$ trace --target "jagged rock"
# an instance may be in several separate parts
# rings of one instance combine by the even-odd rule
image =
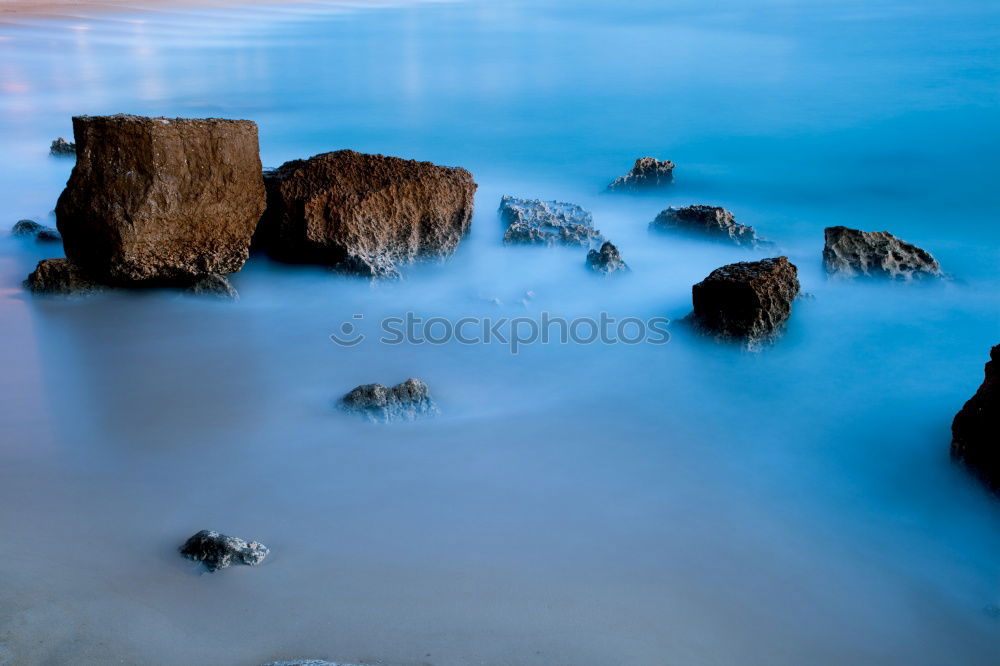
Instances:
[[[823,253],[824,263],[828,274],[851,278],[858,276],[866,276],[899,280],[908,280],[926,277],[943,277],[940,265],[931,254],[886,232],[866,232],[841,226],[825,228],[825,243]]]
[[[268,195],[268,207],[254,240],[256,245],[283,261],[329,265],[346,272],[375,277],[394,276],[398,264],[428,257],[450,256],[470,228],[476,184],[468,170],[393,157],[342,150],[314,156],[306,160],[294,160],[264,174]]]
[[[700,328],[719,338],[739,341],[751,348],[756,348],[776,337],[782,330],[791,312],[792,302],[798,294],[800,287],[795,266],[783,256],[754,262],[740,262],[724,266],[715,270],[701,282],[693,286],[692,293],[694,309],[691,319]]]
[[[437,407],[431,399],[427,385],[418,379],[411,378],[391,388],[380,384],[370,384],[358,386],[343,397],[341,403],[346,410],[362,414],[374,422],[388,422],[398,420],[413,420],[420,416],[437,413]]]
[[[252,566],[260,564],[269,553],[269,549],[264,545],[255,541],[248,542],[242,539],[225,535],[215,531],[202,530],[188,539],[180,550],[181,554],[190,559],[203,562],[210,571],[227,568],[236,561]]]
[[[953,420],[951,451],[953,458],[964,462],[992,486],[1000,488],[1000,344],[991,348],[990,359],[985,365],[985,379],[973,397],[968,400]]]
[[[76,144],[68,141],[64,137],[59,137],[50,144],[50,154],[58,156],[76,156]]]
[[[34,293],[39,294],[78,296],[83,296],[103,291],[107,288],[67,259],[56,258],[42,260],[37,265],[36,269],[30,274],[25,282],[25,286]]]
[[[649,189],[665,186],[673,183],[673,171],[675,164],[669,160],[661,160],[651,157],[643,157],[636,160],[633,169],[627,174],[616,179],[608,186],[608,190],[616,190],[620,191]]]
[[[15,223],[11,230],[12,235],[23,237],[32,237],[39,242],[61,242],[62,238],[57,230],[46,226],[32,220],[24,219]]]
[[[586,262],[588,267],[593,271],[607,275],[620,271],[627,272],[630,270],[626,263],[622,260],[621,256],[616,246],[607,241],[602,244],[600,250],[591,249],[588,253]]]
[[[232,285],[227,277],[223,275],[211,274],[197,279],[194,283],[187,287],[187,292],[201,296],[209,296],[218,298],[222,300],[228,300],[235,301],[239,300],[239,293]]]
[[[247,120],[151,118],[127,115],[95,117],[83,116],[72,119],[78,148],[76,164],[55,209],[67,257],[90,273],[113,285],[153,281],[183,281],[209,274],[224,274],[239,271],[248,257],[250,241],[266,202],[259,152],[256,123]]]
[[[757,247],[765,242],[758,238],[753,228],[736,222],[732,213],[721,207],[702,205],[695,205],[678,208],[670,207],[660,212],[649,226],[650,230],[676,232],[730,242],[742,246]]]
[[[563,202],[522,199],[506,195],[500,200],[499,215],[506,228],[503,241],[508,244],[541,244],[550,245],[557,243],[568,245],[589,246],[593,243],[604,241],[602,235],[594,228],[591,214],[577,205]]]

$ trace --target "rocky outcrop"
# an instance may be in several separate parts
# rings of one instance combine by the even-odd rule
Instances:
[[[990,359],[985,365],[985,378],[975,395],[965,403],[962,409],[953,419],[951,451],[953,458],[964,462],[992,486],[1000,489],[1000,344],[991,348]]]
[[[931,254],[886,232],[866,232],[841,226],[825,228],[825,243],[823,253],[824,264],[828,274],[848,278],[862,276],[900,280],[942,277],[940,265]]]
[[[477,184],[467,170],[392,157],[341,150],[287,163],[265,174],[268,197],[267,211],[255,236],[255,244],[283,261],[329,265],[345,272],[377,277],[394,275],[398,264],[418,259],[451,255],[470,227]]]
[[[586,262],[589,269],[595,272],[608,275],[618,272],[628,272],[630,269],[623,260],[616,246],[609,241],[604,242],[599,250],[592,249],[588,252]]]
[[[57,230],[46,226],[32,220],[24,219],[14,224],[11,231],[11,234],[19,237],[32,238],[39,242],[61,242],[62,238]]]
[[[648,227],[653,231],[674,232],[732,243],[740,246],[757,247],[766,243],[757,237],[755,230],[749,226],[738,223],[731,212],[721,207],[702,205],[694,205],[679,208],[670,207],[660,212]]]
[[[76,156],[76,143],[67,141],[64,137],[59,137],[55,140],[51,142],[50,149],[50,154],[57,156]]]
[[[401,420],[413,420],[420,416],[437,413],[438,409],[432,400],[427,385],[418,379],[411,378],[391,388],[380,384],[370,384],[358,386],[343,397],[341,401],[342,406],[349,411],[363,415],[373,422],[387,422]]]
[[[498,212],[501,219],[506,228],[503,238],[506,244],[539,244],[548,245],[557,244],[585,246],[604,241],[599,231],[594,228],[592,215],[578,205],[562,202],[531,199],[522,199],[506,195],[501,200]]]
[[[247,565],[254,566],[260,564],[269,553],[269,549],[261,543],[254,541],[248,542],[242,539],[225,535],[215,531],[202,530],[188,539],[180,550],[181,554],[190,559],[203,562],[210,572],[228,567],[235,562],[240,562]]]
[[[56,207],[57,225],[62,234],[67,258],[110,285],[187,282],[209,274],[225,274],[240,270],[248,256],[251,237],[264,210],[265,200],[256,124],[247,120],[151,118],[125,115],[98,117],[81,116],[73,119],[77,150],[76,164]]]
[[[614,191],[632,191],[657,188],[673,183],[673,171],[675,164],[669,160],[661,160],[651,157],[643,157],[636,160],[633,169],[627,174],[618,178],[608,185],[608,189]]]
[[[692,293],[694,309],[691,319],[696,326],[718,338],[738,341],[754,349],[776,337],[782,330],[791,312],[792,304],[800,289],[796,267],[784,256],[752,262],[741,262],[724,266],[715,270],[701,282],[693,286]]]
[[[35,270],[30,274],[25,282],[25,286],[31,291],[36,294],[70,296],[85,296],[103,291],[108,288],[83,271],[77,266],[65,258],[44,259],[39,262]]]

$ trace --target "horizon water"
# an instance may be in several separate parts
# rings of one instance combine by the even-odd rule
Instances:
[[[403,280],[375,283],[254,256],[233,279],[241,301],[219,304],[171,293],[109,294],[78,301],[30,298],[20,284],[39,259],[62,255],[60,247],[0,237],[0,664],[255,664],[303,657],[392,665],[996,664],[1000,659],[1000,503],[948,456],[951,418],[980,385],[991,345],[1000,344],[1000,168],[1000,8],[988,2],[830,2],[614,3],[504,2],[364,2],[145,11],[0,21],[0,194],[7,227],[23,217],[47,223],[73,162],[47,155],[49,141],[70,134],[73,114],[252,118],[258,125],[264,166],[344,147],[469,168],[479,185],[472,230],[451,259],[403,267]],[[722,264],[780,254],[797,264],[803,291],[782,338],[757,354],[704,339],[677,322],[691,310],[691,286]],[[422,317],[668,317],[671,339],[666,345],[529,344],[514,354],[505,344],[379,344],[378,321],[409,312]],[[580,203],[633,270],[606,281],[587,274],[580,249],[505,247],[496,209],[503,194]],[[826,280],[821,263],[824,226],[839,225],[890,232],[933,253],[951,279],[931,285]],[[663,207],[701,203],[724,206],[777,246],[765,252],[648,234],[647,225]],[[442,414],[410,423],[371,424],[337,410],[336,400],[359,383],[396,383],[413,375],[428,383]],[[264,564],[207,574],[176,552],[200,528],[260,540],[272,549]],[[677,162],[674,186],[652,195],[610,195],[602,189],[645,154]],[[331,342],[344,322],[356,322],[369,337],[350,349]]]

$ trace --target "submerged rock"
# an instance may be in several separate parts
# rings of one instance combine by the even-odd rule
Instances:
[[[76,144],[68,141],[64,137],[59,137],[55,140],[51,142],[50,149],[50,154],[58,156],[76,156]]]
[[[765,242],[758,238],[755,231],[752,227],[738,223],[731,212],[721,207],[702,205],[694,205],[679,208],[670,207],[660,212],[649,226],[650,230],[676,232],[729,242],[742,246],[757,247]]]
[[[198,279],[185,290],[194,295],[215,297],[222,300],[239,301],[239,293],[232,285],[227,277],[223,275],[213,274],[209,274]]]
[[[267,250],[278,260],[329,265],[345,272],[375,277],[394,276],[398,264],[428,257],[443,257],[451,254],[470,228],[476,184],[468,170],[393,157],[343,150],[314,156],[306,160],[294,160],[264,174],[268,196],[268,206],[255,237],[255,245]]]
[[[95,117],[83,116],[72,119],[78,148],[76,164],[56,207],[57,224],[63,236],[67,258],[110,284],[127,285],[140,282],[189,280],[208,274],[227,274],[241,269],[249,254],[250,240],[266,204],[255,122],[245,120],[151,118],[127,115]]]
[[[499,215],[506,228],[503,241],[508,244],[539,244],[550,245],[557,243],[568,245],[589,246],[594,242],[600,242],[604,240],[599,231],[594,229],[592,215],[578,205],[563,202],[516,198],[508,195],[504,195],[499,206]]]
[[[427,384],[417,379],[411,378],[391,388],[381,384],[370,384],[358,386],[343,397],[341,403],[346,410],[362,414],[374,422],[388,422],[398,420],[413,420],[420,416],[437,413],[438,409],[431,399]]]
[[[824,232],[825,242],[823,253],[824,264],[828,274],[849,278],[864,276],[902,280],[908,280],[926,277],[943,277],[940,265],[931,254],[886,232],[866,232],[841,226],[827,227]]]
[[[719,338],[741,341],[751,348],[756,348],[774,338],[781,332],[791,312],[793,302],[800,290],[796,266],[783,256],[754,262],[740,262],[724,266],[715,270],[701,282],[693,286],[692,293],[694,309],[691,319],[701,329]]]
[[[46,226],[32,220],[24,219],[14,224],[11,230],[12,235],[23,237],[32,237],[39,242],[61,242],[62,238],[57,230]]]
[[[210,571],[227,568],[236,561],[247,565],[254,566],[260,564],[269,553],[269,549],[261,543],[254,541],[248,542],[242,539],[225,535],[215,531],[202,530],[188,539],[180,550],[181,554],[190,559],[203,562]]]
[[[623,260],[616,246],[609,241],[604,242],[599,250],[592,249],[588,252],[586,262],[588,267],[593,271],[607,275],[617,272],[628,272],[630,269]]]
[[[609,190],[625,191],[655,188],[673,184],[673,171],[675,164],[669,160],[661,160],[651,157],[643,157],[636,160],[633,169],[627,174],[616,179],[608,186]]]
[[[61,258],[41,260],[34,271],[30,274],[25,282],[25,286],[35,294],[74,296],[83,296],[103,291],[108,288],[95,279],[69,260]]]
[[[968,400],[953,420],[951,452],[953,458],[965,462],[990,485],[1000,488],[1000,344],[991,348],[990,359],[985,365],[985,379],[973,397]]]

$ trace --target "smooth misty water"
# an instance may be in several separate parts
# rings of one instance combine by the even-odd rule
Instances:
[[[226,306],[168,294],[102,297],[79,303],[30,299],[19,285],[36,261],[59,250],[0,239],[0,663],[244,664],[306,656],[397,665],[996,664],[1000,659],[1000,619],[986,609],[1000,603],[1000,505],[948,459],[949,421],[980,382],[990,346],[1000,342],[1000,168],[1000,9],[990,2],[755,2],[703,3],[487,2],[192,10],[0,24],[0,199],[5,220],[46,219],[72,165],[45,152],[78,113],[241,117],[258,121],[265,165],[344,147],[466,166],[480,183],[473,232],[448,263],[409,267],[404,281],[378,285],[255,259],[235,279],[243,300]],[[798,301],[785,338],[759,355],[709,343],[676,326],[667,346],[532,345],[514,357],[503,345],[379,345],[376,322],[411,311],[423,316],[683,316],[690,309],[690,286],[722,263],[761,255],[733,248],[648,236],[645,225],[666,204],[719,203],[778,243],[815,299]],[[495,209],[502,193],[570,200],[589,208],[635,270],[625,280],[601,281],[584,274],[579,250],[503,248]],[[821,271],[822,228],[833,224],[889,230],[932,251],[955,280],[934,286],[827,283]],[[331,402],[359,382],[398,382],[409,375],[427,380],[442,406],[440,418],[409,424],[374,426],[337,412]],[[203,576],[174,549],[202,527],[262,540],[273,549],[266,565]],[[600,188],[645,153],[677,161],[677,185],[661,197],[606,196]],[[347,350],[328,338],[357,312],[370,340]]]

